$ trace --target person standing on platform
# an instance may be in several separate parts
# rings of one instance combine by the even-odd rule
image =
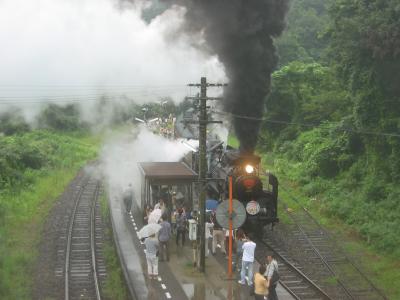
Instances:
[[[244,233],[242,229],[238,229],[236,233],[236,248],[235,267],[238,272],[242,271],[241,270],[241,265],[243,253],[243,249],[242,249],[244,242],[245,237]]]
[[[225,241],[225,235],[223,229],[218,223],[216,219],[215,213],[213,213],[211,217],[212,218],[213,228],[212,248],[212,254],[215,255],[216,253],[216,248],[219,241],[221,247],[220,249],[226,256]]]
[[[158,237],[160,245],[160,253],[159,258],[162,262],[165,258],[167,262],[168,260],[169,262],[169,242],[171,235],[171,227],[170,223],[162,218],[161,217],[160,222],[161,228],[159,232]]]
[[[247,276],[247,282],[249,286],[251,286],[253,282],[253,273],[254,255],[256,244],[252,241],[250,237],[248,237],[247,241],[245,241],[242,247],[243,251],[242,261],[241,274],[241,280],[239,280],[239,283],[244,285],[246,282],[246,274]]]
[[[130,213],[131,211],[132,202],[133,198],[133,191],[132,184],[129,184],[127,189],[124,191],[123,196],[123,201],[125,205],[126,213]]]
[[[159,243],[157,239],[156,238],[155,234],[154,234],[147,238],[146,238],[144,243],[146,248],[146,257],[148,269],[148,273],[149,279],[156,279],[158,275],[158,261],[157,252],[159,247]]]
[[[151,213],[154,210],[150,207],[152,206],[146,206],[144,217],[143,219],[144,225],[147,225],[148,223],[149,217]]]
[[[171,214],[171,226],[172,234],[176,234],[176,220],[178,213],[178,209],[175,209]]]
[[[264,276],[265,271],[266,273],[266,268],[264,264],[261,264],[259,268],[259,272],[256,272],[254,278],[254,295],[256,300],[264,300],[266,295],[268,295],[268,281]]]
[[[209,253],[209,244],[212,237],[211,231],[213,228],[213,224],[210,219],[211,218],[207,218],[205,225],[205,256],[208,257]]]
[[[176,245],[179,246],[179,239],[183,240],[182,241],[182,246],[184,246],[186,235],[186,222],[187,224],[186,214],[182,211],[184,210],[180,208],[179,210],[178,208],[178,214],[176,218],[177,229],[176,240]]]
[[[269,288],[268,300],[278,300],[278,297],[276,291],[277,284],[279,280],[278,265],[277,261],[276,261],[272,255],[267,255],[267,261],[268,263],[264,275],[267,279],[268,280]]]
[[[154,206],[154,209],[160,209],[161,211],[161,215],[164,215],[166,211],[166,206],[164,200],[165,199],[160,198],[158,203]]]

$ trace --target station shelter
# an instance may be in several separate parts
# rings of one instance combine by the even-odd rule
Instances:
[[[142,210],[149,206],[153,207],[161,199],[163,199],[169,211],[174,209],[183,207],[188,210],[192,210],[194,205],[194,200],[196,201],[193,196],[194,184],[198,179],[198,174],[182,162],[140,162],[138,164],[141,174],[141,204]]]

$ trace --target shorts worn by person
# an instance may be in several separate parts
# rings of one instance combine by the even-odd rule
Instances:
[[[241,276],[241,280],[239,280],[240,285],[241,284],[245,284],[246,282],[246,274],[247,276],[247,282],[249,286],[251,286],[253,282],[253,274],[254,254],[256,246],[256,245],[249,237],[248,240],[244,243],[242,247],[243,251],[242,259]]]
[[[148,271],[148,275],[150,279],[156,279],[158,275],[158,261],[157,252],[159,247],[159,243],[157,239],[154,234],[146,239],[144,243],[146,248],[146,256]]]
[[[278,273],[278,264],[276,260],[274,259],[272,255],[268,255],[267,257],[267,261],[268,263],[266,267],[266,271],[264,274],[268,281],[269,287],[269,292],[268,299],[271,300],[278,300],[278,297],[276,292],[276,288],[278,281],[273,281],[274,276],[277,277]],[[276,272],[275,276],[274,275]]]

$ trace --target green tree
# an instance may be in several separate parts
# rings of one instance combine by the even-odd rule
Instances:
[[[272,90],[266,102],[266,120],[263,125],[263,131],[267,136],[269,141],[278,139],[278,143],[296,138],[299,133],[308,128],[317,126],[323,122],[330,121],[339,121],[344,116],[350,113],[351,100],[335,78],[335,73],[329,68],[316,63],[293,62],[273,74],[272,81]]]
[[[38,121],[39,127],[64,131],[69,131],[76,130],[80,128],[82,124],[80,122],[80,113],[77,107],[73,104],[69,104],[65,106],[61,106],[54,104],[48,104],[38,117]]]
[[[13,135],[13,134],[26,132],[30,130],[30,128],[19,110],[11,110],[0,114],[0,132],[4,134],[5,135]]]
[[[328,40],[324,37],[324,33],[329,23],[327,5],[332,1],[320,0],[293,0],[287,19],[287,28],[284,33],[276,42],[278,53],[280,57],[280,65],[283,66],[287,65],[290,61],[299,61],[310,62],[314,60],[319,61],[323,57],[324,51],[328,44]]]
[[[371,0],[367,1],[353,0],[338,0],[332,6],[330,10],[332,21],[328,35],[331,40],[330,56],[336,65],[339,76],[354,95],[354,115],[357,127],[361,131],[384,132],[400,133],[400,86],[398,76],[400,72],[400,5],[398,0]],[[390,171],[392,178],[398,180],[399,176],[394,170],[400,170],[400,161],[398,157],[400,145],[399,138],[380,135],[363,135],[363,139],[370,157],[370,162]]]

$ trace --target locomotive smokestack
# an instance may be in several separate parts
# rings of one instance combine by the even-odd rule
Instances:
[[[242,151],[249,153],[254,151],[256,144],[264,109],[264,101],[270,89],[271,74],[277,63],[277,57],[273,41],[273,37],[279,36],[285,27],[285,16],[288,9],[289,0],[170,0],[163,0],[167,3],[179,5],[187,9],[184,29],[193,36],[204,38],[206,45],[200,45],[208,50],[212,54],[218,55],[220,61],[224,64],[226,73],[229,79],[229,85],[224,91],[226,100],[224,104],[224,109],[233,115],[233,123],[236,134],[240,142],[240,147]]]

